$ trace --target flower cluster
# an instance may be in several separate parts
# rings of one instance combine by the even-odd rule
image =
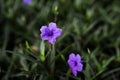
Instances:
[[[77,76],[77,71],[79,71],[79,72],[83,70],[83,66],[81,58],[79,54],[76,55],[72,53],[69,55],[68,63],[70,67],[72,70],[73,75],[76,76]]]
[[[41,35],[42,40],[48,40],[51,44],[55,44],[56,40],[56,38],[62,35],[62,29],[58,28],[57,27],[56,23],[51,22],[51,24],[50,22],[48,26],[42,26],[40,30],[41,32],[40,37]],[[68,64],[72,70],[73,75],[76,76],[77,76],[77,72],[81,72],[83,70],[83,66],[81,58],[79,54],[76,54],[76,55],[73,53],[72,53],[69,55]]]

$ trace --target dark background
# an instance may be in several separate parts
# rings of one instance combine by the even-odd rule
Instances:
[[[33,0],[31,4],[26,4],[21,1],[23,0],[0,0],[0,79],[3,80],[57,80],[55,79],[66,80],[72,79],[79,80],[92,80],[119,80],[120,78],[120,30],[120,0],[55,0]],[[39,29],[44,25],[48,25],[51,22],[56,22],[59,28],[62,28],[63,32],[62,37],[58,38],[56,44],[55,43],[56,49],[56,56],[55,60],[56,62],[55,73],[51,74],[49,70],[49,66],[47,61],[43,63],[36,60],[39,58],[34,56],[39,56],[40,51],[39,47],[41,42],[40,33]],[[68,57],[71,52],[80,53],[84,62],[84,68],[83,72],[79,73],[77,77],[72,76],[69,69],[67,62]],[[49,43],[45,40],[46,46],[46,55],[49,49]],[[26,40],[28,43],[32,50],[27,49],[26,44]]]

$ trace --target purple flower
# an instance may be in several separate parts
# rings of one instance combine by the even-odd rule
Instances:
[[[32,0],[24,0],[22,1],[26,4],[31,4]]]
[[[72,70],[73,75],[76,76],[77,76],[77,71],[81,72],[83,70],[83,66],[81,58],[79,54],[75,55],[76,54],[72,53],[69,55],[68,64]]]
[[[55,44],[56,40],[57,37],[61,36],[62,33],[62,29],[58,28],[57,27],[56,23],[50,22],[52,23],[49,23],[48,27],[46,26],[42,26],[40,30],[41,32],[41,36],[42,40],[48,40],[51,44]]]

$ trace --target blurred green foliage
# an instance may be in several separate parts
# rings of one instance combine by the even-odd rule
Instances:
[[[0,80],[57,80],[55,79],[64,80],[119,80],[120,78],[120,30],[119,32],[120,24],[120,0],[33,0],[31,5],[26,5],[20,0],[0,0],[0,27],[1,25],[0,34]],[[60,28],[62,28],[63,32],[62,37],[58,38],[55,47],[56,57],[52,60],[55,61],[55,72],[51,74],[49,65],[52,65],[48,62],[48,58],[50,46],[45,40],[45,51],[46,59],[44,63],[40,59],[40,52],[42,52],[40,47],[41,41],[40,36],[40,32],[39,30],[42,25],[46,25],[50,22],[56,22]],[[79,52],[83,59],[84,63],[84,68],[83,72],[79,73],[77,77],[72,76],[67,63],[68,56],[72,51]]]

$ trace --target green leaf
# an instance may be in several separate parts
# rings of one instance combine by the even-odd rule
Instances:
[[[31,50],[31,48],[28,42],[26,40],[25,44],[27,49]]]
[[[110,57],[109,59],[105,60],[103,60],[103,64],[102,67],[105,68],[109,65],[109,63],[113,61],[115,58],[114,56]]]

